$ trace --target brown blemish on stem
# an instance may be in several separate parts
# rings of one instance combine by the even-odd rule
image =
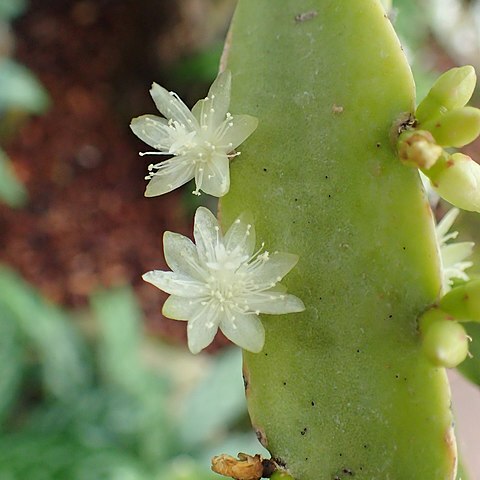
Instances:
[[[314,18],[318,15],[318,12],[316,10],[312,10],[307,12],[301,13],[295,16],[295,21],[298,23],[302,23],[306,21],[310,20]]]
[[[444,436],[444,440],[447,448],[447,456],[451,463],[452,479],[456,478],[457,464],[457,449],[455,436],[453,426],[449,426]]]
[[[268,448],[268,440],[264,430],[261,428],[254,425],[253,427],[255,431],[256,436],[258,440],[264,448]]]
[[[335,114],[339,114],[343,113],[344,109],[344,107],[340,105],[333,104],[332,108],[332,112]]]
[[[250,375],[247,367],[246,366],[245,362],[243,362],[242,369],[242,375],[244,384],[245,394],[247,399],[250,393]]]

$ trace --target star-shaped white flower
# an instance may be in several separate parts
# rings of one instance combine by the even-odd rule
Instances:
[[[278,282],[297,264],[298,256],[287,253],[261,251],[263,247],[255,252],[255,228],[247,219],[247,215],[240,216],[223,236],[215,217],[207,208],[199,207],[195,213],[194,232],[195,244],[185,236],[167,231],[164,235],[164,253],[166,262],[172,271],[151,271],[143,275],[143,279],[170,294],[163,307],[163,314],[172,319],[188,321],[188,346],[192,353],[198,353],[212,342],[218,328],[233,342],[249,351],[258,352],[264,347],[265,331],[258,314],[281,314],[299,312],[305,309],[303,302],[295,296],[286,293],[286,288]]]
[[[172,191],[194,178],[196,187],[193,193],[199,195],[201,190],[208,194],[218,197],[225,195],[230,188],[229,159],[239,154],[233,152],[256,129],[258,122],[256,118],[248,115],[231,115],[228,111],[230,101],[231,75],[228,70],[218,76],[212,85],[206,98],[198,101],[191,112],[175,93],[169,92],[157,84],[153,83],[150,93],[159,111],[165,118],[152,115],[144,115],[132,120],[131,128],[138,137],[157,151],[140,153],[155,155],[167,155],[173,157],[160,163],[149,165],[149,175],[145,178],[150,180],[145,193],[147,197],[159,195]]]
[[[450,290],[455,278],[458,279],[468,281],[469,277],[464,271],[474,264],[469,261],[464,260],[471,255],[474,246],[474,242],[457,242],[447,243],[449,240],[454,239],[458,236],[458,231],[448,233],[459,213],[459,209],[453,208],[446,213],[436,227],[436,232],[437,240],[440,252],[442,277],[442,295]]]

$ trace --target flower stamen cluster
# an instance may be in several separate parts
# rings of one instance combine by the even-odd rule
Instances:
[[[264,328],[258,314],[283,314],[303,311],[305,307],[299,298],[286,293],[286,288],[279,283],[298,261],[297,255],[278,252],[270,253],[264,249],[264,244],[255,252],[255,232],[253,223],[245,220],[245,215],[238,218],[223,237],[216,219],[209,210],[201,207],[196,211],[194,231],[195,245],[186,237],[167,231],[164,236],[164,246],[165,258],[172,271],[151,271],[142,277],[170,295],[163,307],[164,316],[174,319],[188,321],[188,344],[192,353],[198,353],[212,341],[219,327],[229,339],[243,348],[258,353],[263,347],[265,336]]]
[[[155,151],[141,152],[140,155],[156,155],[172,157],[159,163],[153,163],[148,166],[148,174],[145,178],[150,181],[145,192],[146,197],[164,194],[181,186],[190,180],[195,179],[194,195],[200,195],[200,191],[219,197],[227,193],[230,186],[229,161],[240,154],[234,150],[249,137],[257,127],[257,119],[248,115],[232,115],[228,110],[230,102],[231,76],[228,70],[219,75],[212,85],[206,98],[196,103],[191,112],[175,92],[169,92],[157,84],[153,84],[150,92],[158,109],[166,118],[150,115],[144,115],[132,120],[131,127],[134,133],[147,144],[153,147]]]

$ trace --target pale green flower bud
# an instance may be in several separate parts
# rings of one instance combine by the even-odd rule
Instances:
[[[420,319],[420,329],[422,336],[422,350],[428,359],[436,366],[448,368],[454,368],[464,361],[468,354],[468,348],[469,338],[464,328],[445,313],[438,309],[433,309],[426,312]]]
[[[427,170],[423,172],[431,179],[432,186],[440,196],[453,205],[464,210],[480,212],[480,166],[468,156],[460,153],[456,153],[443,160],[439,160],[431,170]]]
[[[450,69],[439,77],[427,95],[418,106],[415,115],[419,123],[421,123],[438,117],[450,110],[457,109],[465,106],[472,96],[476,83],[476,76],[474,68],[468,65],[466,66]]]
[[[459,148],[470,143],[480,135],[480,109],[472,107],[464,107],[448,111],[443,115],[434,119],[425,122],[420,125],[422,129],[430,131],[438,144],[444,147],[455,147]]]
[[[294,480],[294,478],[286,472],[284,471],[277,470],[271,475],[270,479],[273,480]]]
[[[414,130],[412,131],[404,131],[399,137],[397,147],[400,160],[406,165],[418,168],[427,169],[431,168],[443,153],[443,149],[435,143],[435,141],[431,133],[427,131]]]
[[[457,287],[448,292],[440,301],[439,305],[441,309],[447,313],[456,317],[461,321],[471,321],[480,322],[480,280],[473,280]]]

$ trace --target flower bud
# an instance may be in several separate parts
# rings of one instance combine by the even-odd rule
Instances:
[[[425,313],[420,320],[420,328],[422,335],[422,351],[431,362],[436,366],[448,368],[453,368],[459,365],[465,359],[468,354],[469,338],[464,328],[445,313],[438,309],[433,309]],[[432,313],[431,319],[429,317],[431,311]]]
[[[474,68],[468,65],[462,67],[454,68],[447,71],[438,78],[427,95],[418,106],[415,115],[419,123],[421,123],[438,117],[450,110],[457,109],[465,106],[472,96],[476,82],[476,76]]]
[[[443,297],[441,299],[439,303],[440,308],[447,313],[454,316],[460,320],[458,321],[471,321],[480,322],[480,280],[473,280],[454,288]]]
[[[480,212],[480,166],[468,156],[460,153],[456,153],[443,160],[438,161],[432,169],[422,172],[430,178],[432,186],[441,197],[453,205],[464,210]]]
[[[427,169],[431,168],[442,154],[443,149],[435,143],[435,141],[431,133],[427,131],[415,130],[403,132],[399,137],[397,146],[399,158],[404,164],[418,168]]]
[[[438,144],[444,147],[455,147],[460,148],[476,139],[480,134],[480,109],[472,107],[464,107],[449,111],[441,116],[423,123],[419,126],[424,130],[430,131]]]

